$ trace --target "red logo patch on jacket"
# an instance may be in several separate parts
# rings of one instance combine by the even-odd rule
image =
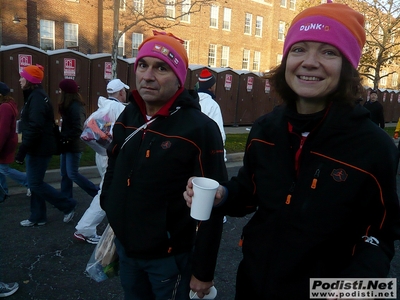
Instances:
[[[169,141],[165,141],[161,144],[161,148],[165,150],[166,149],[170,148],[171,146],[171,142]]]
[[[348,175],[345,170],[340,168],[341,169],[334,169],[331,173],[331,175],[335,181],[339,182],[343,182],[347,179]]]

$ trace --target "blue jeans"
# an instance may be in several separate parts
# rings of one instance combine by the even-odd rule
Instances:
[[[62,179],[61,180],[61,192],[69,198],[73,198],[73,181],[88,194],[92,197],[96,196],[98,192],[98,187],[94,185],[91,181],[79,173],[79,166],[82,153],[77,153],[67,152],[60,155],[60,171]]]
[[[27,178],[26,173],[17,170],[9,167],[9,164],[0,164],[0,184],[6,192],[8,195],[8,187],[6,179],[6,176],[23,186],[28,187]]]
[[[1,181],[0,182],[0,202],[3,202],[5,199],[7,195],[7,193],[3,187]]]
[[[124,293],[124,300],[164,300],[168,299],[175,300],[185,300],[189,299],[191,271],[191,253],[185,253],[158,259],[140,259],[132,258],[127,256],[123,247],[119,240],[115,239],[116,248],[119,256],[119,261],[120,269],[119,274]]]
[[[31,213],[29,219],[32,222],[47,222],[46,201],[47,201],[65,214],[69,213],[76,207],[76,200],[67,197],[48,184],[44,182],[44,178],[51,156],[32,156],[27,153],[26,160],[25,158],[28,183],[32,193],[31,200]]]

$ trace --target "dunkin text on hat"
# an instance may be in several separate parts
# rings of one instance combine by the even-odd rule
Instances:
[[[330,30],[330,26],[327,26],[323,24],[318,24],[308,23],[310,24],[301,25],[299,30],[302,31],[316,30],[320,30],[329,31]]]

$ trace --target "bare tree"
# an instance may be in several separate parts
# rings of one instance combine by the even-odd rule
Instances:
[[[399,71],[400,67],[400,1],[396,0],[380,0],[360,1],[351,1],[350,5],[360,12],[365,16],[365,30],[367,35],[367,39],[361,59],[359,67],[359,71],[361,75],[373,81],[373,85],[374,89],[379,88],[379,84],[381,79]]]
[[[113,0],[112,7],[107,7],[114,10],[112,50],[111,58],[112,62],[112,77],[117,78],[118,43],[123,34],[129,30],[135,27],[155,28],[158,29],[165,30],[179,24],[179,21],[183,16],[199,12],[202,6],[211,4],[214,0],[145,0],[131,1],[123,0]],[[174,16],[168,13],[167,7],[174,9],[175,13]],[[124,11],[120,10],[121,5],[123,5]]]
[[[380,80],[394,73],[399,73],[400,67],[400,0],[336,0],[333,2],[346,4],[353,8],[365,16],[365,28],[367,40],[363,50],[363,54],[360,61],[359,68],[360,75],[373,81],[373,86],[376,90],[379,86]],[[308,7],[320,4],[320,0],[302,0],[297,5],[298,10],[301,11]]]

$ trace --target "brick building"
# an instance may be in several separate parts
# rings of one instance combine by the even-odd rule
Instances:
[[[191,64],[208,65],[212,67],[230,67],[237,70],[246,70],[256,72],[265,72],[280,62],[285,30],[295,14],[296,0],[218,0],[214,2],[195,4],[189,0],[169,2],[180,4],[161,7],[158,1],[148,0],[132,0],[131,3],[121,1],[120,18],[120,32],[127,25],[134,24],[139,15],[132,13],[132,4],[136,7],[136,12],[143,12],[146,16],[148,11],[163,16],[178,17],[191,3],[197,12],[174,19],[162,17],[155,20],[162,27],[176,26],[166,29],[184,40]],[[69,48],[85,53],[111,53],[113,30],[113,0],[0,0],[0,45],[26,44],[46,50]],[[152,34],[153,27],[141,22],[127,30],[120,40],[118,49],[120,55],[129,58],[134,56],[141,41]]]

